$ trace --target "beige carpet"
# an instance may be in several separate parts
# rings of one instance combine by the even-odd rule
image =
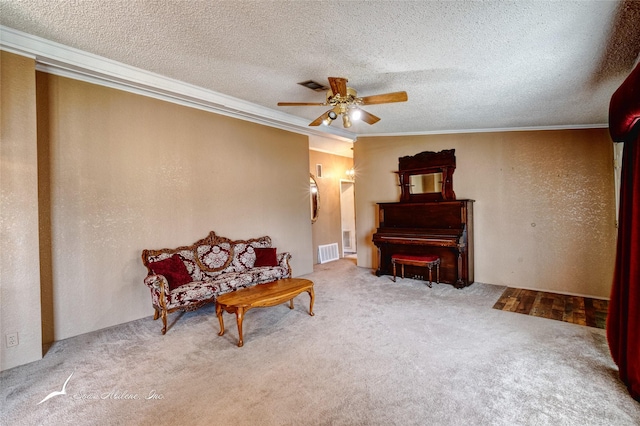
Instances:
[[[308,316],[308,295],[299,295],[292,312],[286,305],[249,311],[245,318],[245,346],[238,349],[234,317],[226,313],[227,333],[217,337],[218,323],[212,306],[191,313],[170,315],[168,334],[160,336],[161,323],[151,317],[54,343],[43,360],[0,373],[0,425],[212,425],[640,425],[640,405],[628,396],[610,357],[603,330],[491,309],[506,287],[476,283],[462,291],[442,283],[430,289],[422,282],[406,279],[392,283],[388,277],[375,277],[370,270],[356,267],[351,259],[317,266],[308,277],[316,283],[315,317]],[[66,393],[37,404],[53,391],[60,391],[67,378]],[[163,399],[145,399],[154,394]]]

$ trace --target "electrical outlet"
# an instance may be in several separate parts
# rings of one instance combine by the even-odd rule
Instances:
[[[14,333],[10,333],[6,335],[6,346],[9,347],[13,347],[19,345],[18,334],[17,332]]]

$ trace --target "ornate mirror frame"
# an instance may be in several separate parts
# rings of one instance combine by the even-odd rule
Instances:
[[[318,217],[320,206],[320,198],[319,191],[317,183],[313,174],[310,174],[310,196],[311,218],[311,223],[315,223]]]
[[[456,198],[453,188],[452,177],[456,167],[455,150],[451,149],[438,152],[425,151],[412,156],[399,157],[399,169],[397,172],[401,189],[401,195],[400,202],[408,202],[406,203],[448,200],[455,200]],[[434,173],[442,173],[442,186],[440,192],[412,193],[411,176],[434,174]]]

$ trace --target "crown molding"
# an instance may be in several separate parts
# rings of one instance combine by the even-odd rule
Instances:
[[[542,131],[565,130],[575,130],[601,128],[608,128],[608,123],[599,123],[597,124],[561,125],[551,126],[516,127],[512,128],[498,128],[476,129],[441,130],[434,131],[414,132],[390,133],[380,133],[360,135],[360,137],[384,137],[407,136],[432,135],[453,134],[478,133],[491,133],[525,131]]]
[[[36,60],[36,70],[48,73],[121,90],[219,114],[301,134],[322,136],[344,142],[353,142],[357,138],[356,134],[339,128],[329,127],[309,127],[306,120],[295,116],[170,78],[32,35],[4,26],[0,24],[0,49]]]

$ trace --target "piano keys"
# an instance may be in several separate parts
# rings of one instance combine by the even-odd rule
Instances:
[[[439,256],[441,260],[439,281],[452,284],[459,289],[474,283],[473,241],[473,200],[450,200],[413,203],[379,203],[379,227],[373,237],[373,242],[378,250],[378,268],[375,275],[393,275],[391,257],[394,254],[422,255],[431,254]],[[405,272],[407,276],[424,276],[424,271],[417,267],[408,266]]]

